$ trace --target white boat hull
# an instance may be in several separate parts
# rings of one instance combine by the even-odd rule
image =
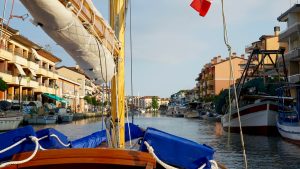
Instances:
[[[0,131],[4,131],[9,130],[16,129],[19,125],[23,119],[23,116],[17,116],[13,117],[6,117],[0,118]]]
[[[276,127],[276,119],[278,106],[273,103],[268,101],[266,102],[262,102],[248,105],[241,108],[240,109],[241,126],[242,126],[243,133],[247,134],[260,135],[277,135],[278,133]],[[221,119],[223,127],[225,131],[229,131],[229,127],[230,127],[230,131],[233,132],[238,133],[239,131],[239,124],[237,112],[234,110],[231,112],[233,112],[229,122],[229,114],[225,114]]]
[[[68,114],[64,115],[60,115],[60,118],[61,122],[72,122],[73,120],[73,116],[71,113],[70,115]]]
[[[36,116],[28,119],[28,123],[31,124],[55,124],[57,120],[57,116],[55,115],[51,115],[53,116]]]
[[[280,134],[283,138],[287,139],[287,140],[300,145],[300,122],[297,123],[297,125],[288,125],[283,123],[277,122],[277,127]]]

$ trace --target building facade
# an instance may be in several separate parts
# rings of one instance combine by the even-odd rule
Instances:
[[[229,57],[225,59],[222,59],[221,56],[217,56],[219,57],[214,57],[211,61],[211,62],[206,64],[201,71],[201,72],[196,80],[197,82],[197,87],[199,88],[199,92],[200,98],[205,98],[212,97],[219,94],[223,89],[225,89],[229,88],[230,84],[230,70]],[[236,82],[240,77],[242,73],[241,68],[241,64],[245,63],[246,60],[243,55],[240,57],[235,54],[237,53],[233,53],[232,57],[231,55],[233,69],[234,79],[232,79]]]
[[[19,34],[19,31],[13,29],[9,27],[4,26],[5,29],[2,30],[2,36],[0,42],[0,76],[7,84],[9,88],[5,91],[0,93],[0,99],[2,100],[19,101],[17,100],[27,101],[36,100],[44,102],[43,97],[43,93],[48,93],[53,94],[55,93],[54,89],[58,76],[55,69],[55,65],[61,60],[35,43],[29,40],[25,37]]]
[[[282,14],[276,19],[281,22],[286,22],[287,28],[279,34],[279,42],[282,43],[286,44],[286,49],[285,58],[289,80],[292,83],[296,83],[300,81],[300,4],[296,4]]]

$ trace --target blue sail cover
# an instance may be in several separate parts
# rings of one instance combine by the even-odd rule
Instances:
[[[50,136],[53,134],[57,136],[63,143],[67,145],[69,143],[68,138],[67,136],[66,136],[62,133],[52,128],[45,128],[47,129],[43,129],[36,132],[36,136],[39,138],[46,136],[48,136],[48,137],[39,141],[40,144],[43,148],[48,149],[53,149],[68,148],[61,144],[57,139],[57,138]]]
[[[27,140],[21,144],[3,153],[0,153],[0,161],[3,161],[10,160],[14,154],[20,153],[22,152],[33,151],[35,147],[35,143],[30,140],[29,136],[36,136],[36,135],[32,126],[27,126],[25,127],[19,128],[15,130],[10,131],[3,133],[0,134],[0,150],[2,150],[6,148],[23,139],[23,138],[27,138]]]
[[[85,137],[75,140],[71,142],[71,147],[74,148],[95,148],[99,146],[100,146],[101,143],[106,142],[106,131],[104,130],[100,131],[99,131]]]
[[[211,165],[208,161],[213,159],[214,150],[210,147],[206,145],[199,144],[195,142],[176,136],[172,135],[156,129],[152,128],[147,128],[143,140],[143,143],[140,148],[141,151],[148,152],[147,148],[144,143],[146,141],[154,148],[154,152],[157,156],[160,159],[167,164],[181,168],[194,169],[198,168],[206,163],[205,169],[210,169]]]

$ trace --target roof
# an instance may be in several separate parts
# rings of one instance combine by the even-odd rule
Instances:
[[[37,53],[43,57],[55,63],[59,62],[63,61],[62,60],[54,55],[48,51],[44,49],[40,48],[41,49],[37,50]]]
[[[4,27],[10,32],[14,34],[9,38],[11,39],[31,48],[32,48],[36,49],[39,54],[48,59],[56,63],[57,62],[61,62],[62,60],[51,53],[45,50],[41,46],[30,40],[26,37],[22,35],[20,35],[19,31],[8,26],[4,24]],[[1,18],[0,20],[1,22]]]
[[[286,22],[288,18],[288,14],[291,13],[295,13],[300,12],[300,4],[296,4],[293,6],[285,12],[278,17],[277,20],[280,22]]]
[[[82,69],[78,69],[75,67],[61,66],[56,68],[58,70],[62,68],[65,68],[80,74],[85,76],[86,77],[87,77],[83,70]]]
[[[230,57],[233,59],[236,59],[249,60],[241,57],[235,56]],[[229,59],[225,59],[227,60],[223,60],[213,65],[214,66],[224,62],[229,61]]]
[[[262,35],[259,39],[261,40],[269,38],[275,37],[275,35]]]

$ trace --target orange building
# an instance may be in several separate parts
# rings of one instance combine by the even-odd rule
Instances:
[[[213,58],[210,63],[207,63],[204,67],[196,80],[197,81],[197,87],[199,88],[199,92],[200,98],[210,97],[213,96],[217,95],[224,89],[225,89],[229,88],[230,70],[229,57],[225,59],[223,59],[219,56]],[[240,65],[246,61],[243,54],[241,57],[240,57],[235,54],[237,53],[233,53],[232,57],[231,57],[233,65],[235,82],[236,82],[236,80],[240,78],[242,72],[241,69]]]

